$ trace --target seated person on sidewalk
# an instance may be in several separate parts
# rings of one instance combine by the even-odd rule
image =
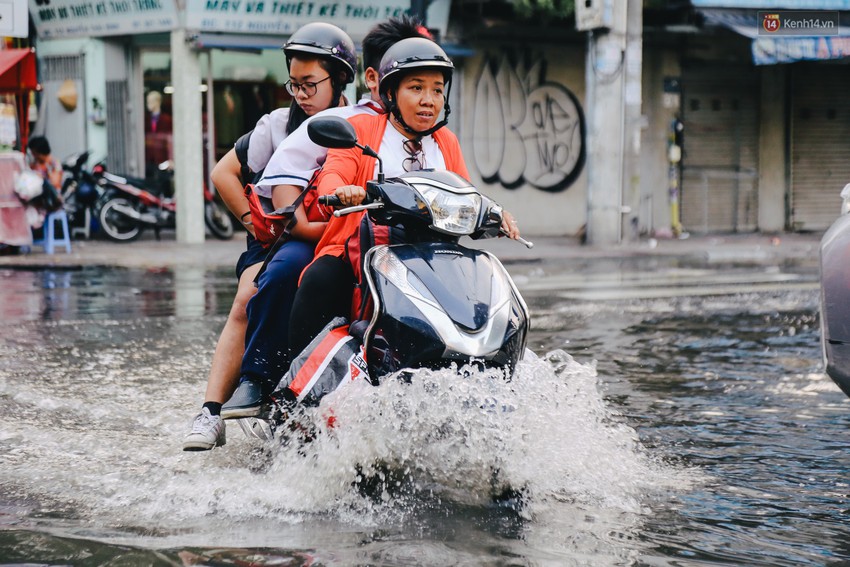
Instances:
[[[294,33],[284,47],[290,75],[287,88],[295,99],[291,108],[278,109],[260,119],[248,139],[247,156],[248,176],[265,168],[277,146],[301,125],[306,119],[322,110],[347,104],[341,90],[353,80],[356,60],[353,42],[340,28],[326,23],[312,23],[302,27]],[[236,271],[239,283],[233,305],[216,347],[211,367],[202,411],[194,419],[191,431],[185,437],[183,450],[206,450],[225,443],[225,428],[220,416],[222,404],[230,398],[238,383],[241,360],[245,350],[245,336],[248,325],[247,306],[251,297],[256,293],[255,281],[268,251],[254,236],[251,224],[247,222],[247,249],[239,258]],[[243,185],[253,179],[242,179],[243,165],[235,147],[229,151],[213,170],[212,179],[228,208],[240,219],[248,220],[249,208]],[[313,245],[323,229],[309,229],[306,221],[296,225],[288,252],[299,272],[312,259]],[[237,144],[244,144],[244,137]]]
[[[27,147],[32,157],[30,168],[41,175],[45,182],[42,195],[31,202],[44,212],[48,213],[57,210],[62,207],[63,202],[61,196],[62,185],[64,173],[62,166],[56,158],[52,156],[50,144],[44,136],[34,136],[27,142]]]
[[[418,169],[446,169],[468,179],[469,175],[456,136],[445,126],[450,110],[447,103],[454,65],[437,44],[425,38],[401,40],[386,53],[380,64],[379,93],[389,113],[379,116],[358,116],[348,119],[355,128],[359,143],[377,149],[387,178]],[[316,258],[304,272],[292,308],[290,320],[290,351],[294,356],[301,352],[334,317],[349,317],[354,286],[354,272],[344,250],[346,240],[357,231],[365,211],[331,219],[316,249]],[[319,180],[319,194],[335,193],[346,207],[360,204],[366,195],[364,188],[367,181],[375,177],[376,159],[365,155],[359,148],[330,150]],[[520,234],[510,215],[505,213],[503,228],[513,239]]]

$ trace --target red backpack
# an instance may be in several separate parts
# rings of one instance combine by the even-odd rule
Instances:
[[[316,171],[300,195],[290,206],[275,210],[271,199],[257,194],[251,182],[262,178],[262,172],[253,172],[248,165],[248,152],[252,130],[240,137],[234,145],[234,149],[240,164],[240,178],[245,185],[244,192],[249,204],[252,225],[257,239],[265,249],[272,245],[283,235],[288,235],[291,231],[295,224],[294,211],[302,204],[309,220],[324,222],[328,221],[329,217],[318,205],[316,191],[316,181],[320,170]]]
[[[307,185],[291,205],[274,210],[271,199],[257,194],[254,185],[249,183],[245,187],[245,195],[248,201],[251,214],[251,220],[254,230],[256,239],[266,248],[272,245],[283,235],[290,233],[296,222],[295,212],[302,203],[309,220],[326,222],[329,218],[318,204],[315,181],[320,170],[317,170]]]

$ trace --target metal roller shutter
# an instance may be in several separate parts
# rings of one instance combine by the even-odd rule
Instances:
[[[81,54],[70,56],[47,56],[40,58],[42,92],[38,122],[34,132],[46,136],[50,143],[53,156],[61,161],[74,154],[87,150],[86,123],[86,96],[84,80],[84,58]],[[58,95],[66,79],[73,81],[77,94],[77,105],[72,110],[68,110],[59,102]]]
[[[106,124],[107,128],[108,166],[113,172],[119,172],[125,174],[132,172],[129,146],[131,140],[129,118],[129,111],[130,107],[127,80],[106,81],[106,107],[113,110]]]
[[[791,226],[796,230],[823,230],[829,227],[839,214],[841,201],[839,193],[846,183],[850,183],[850,106],[847,101],[850,90],[850,66],[844,65],[814,64],[795,64],[792,70],[791,165]]]
[[[758,153],[758,74],[753,67],[741,65],[691,64],[683,67],[682,74],[683,99],[682,104],[682,119],[684,127],[683,159],[681,201],[681,219],[685,230],[702,233],[756,231],[758,215],[757,188]]]

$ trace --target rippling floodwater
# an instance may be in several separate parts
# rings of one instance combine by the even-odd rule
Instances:
[[[533,329],[528,346],[534,351],[510,384],[477,373],[462,379],[450,372],[423,373],[410,384],[388,381],[379,388],[350,388],[333,394],[334,430],[320,426],[312,444],[265,448],[230,425],[227,446],[207,453],[182,453],[182,437],[202,398],[211,354],[234,293],[231,271],[217,272],[88,268],[68,271],[0,271],[0,314],[4,323],[0,351],[0,562],[87,565],[710,565],[824,565],[850,559],[846,470],[850,462],[842,434],[848,427],[847,400],[821,371],[816,291],[810,278],[798,286],[785,268],[757,275],[761,283],[715,293],[685,282],[680,290],[648,293],[628,278],[647,277],[640,266],[607,267],[621,293],[589,297],[572,283],[536,288],[551,267],[512,268],[532,310]],[[734,272],[734,267],[655,266],[653,272],[669,282],[709,279]],[[590,269],[570,267],[590,282],[584,290],[601,290]],[[496,498],[510,489],[523,491],[523,501]],[[372,480],[368,491],[355,488],[362,477]]]

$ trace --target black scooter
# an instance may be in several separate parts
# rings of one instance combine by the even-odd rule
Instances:
[[[273,438],[276,427],[285,422],[292,403],[315,404],[325,394],[349,381],[353,373],[375,384],[390,375],[412,369],[471,365],[502,369],[509,378],[525,354],[529,317],[527,306],[507,271],[493,254],[460,245],[460,239],[466,235],[474,239],[500,236],[503,209],[459,176],[451,172],[426,170],[407,173],[397,178],[385,179],[382,173],[366,185],[367,199],[363,204],[336,210],[336,217],[366,210],[375,225],[403,228],[404,244],[380,244],[364,252],[363,271],[373,306],[369,319],[352,322],[347,331],[355,348],[347,360],[317,364],[324,370],[321,376],[305,377],[297,367],[297,359],[272,396],[275,403],[270,417],[239,419],[244,433],[266,440]],[[327,148],[360,148],[364,154],[380,159],[372,148],[358,144],[353,126],[341,118],[331,117],[310,121],[307,131],[314,142]],[[321,197],[327,205],[340,205],[335,196]],[[325,339],[320,335],[306,350],[314,348]],[[312,355],[305,351],[299,359]],[[529,248],[533,244],[520,239]]]

